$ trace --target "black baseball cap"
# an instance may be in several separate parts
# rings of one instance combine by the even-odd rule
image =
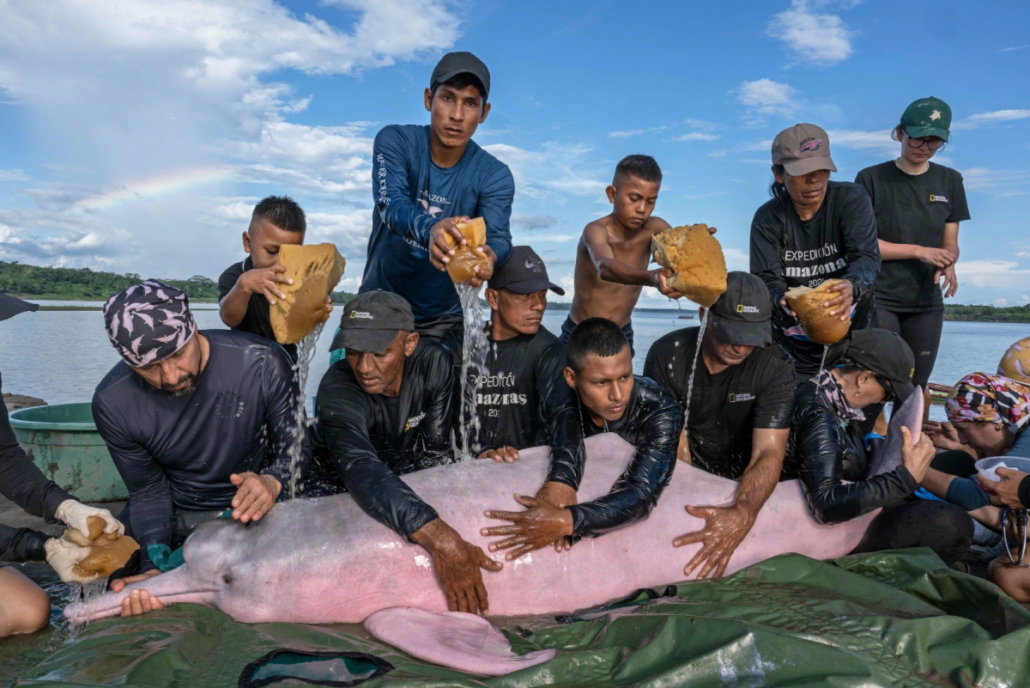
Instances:
[[[4,294],[0,294],[0,321],[2,321],[24,312],[30,312],[38,310],[39,305],[24,301],[15,297]]]
[[[887,330],[872,328],[852,332],[849,344],[843,356],[843,360],[852,362],[871,371],[889,382],[892,389],[888,390],[902,403],[914,390],[912,379],[914,372],[914,356],[908,344],[897,334]]]
[[[444,55],[433,70],[430,83],[430,89],[460,74],[467,73],[478,78],[486,92],[482,94],[485,100],[488,96],[490,88],[490,74],[488,68],[480,59],[470,52],[452,52]]]
[[[360,352],[379,353],[386,349],[395,338],[398,331],[415,331],[414,317],[410,305],[406,299],[395,293],[379,290],[359,294],[345,305],[339,329],[334,338],[329,350],[352,349]]]
[[[496,290],[502,288],[518,294],[528,294],[549,289],[560,295],[565,295],[564,289],[549,281],[545,265],[536,252],[530,246],[514,246],[508,260],[503,266],[495,269],[493,275],[488,281],[488,288]]]
[[[771,320],[772,314],[771,299],[767,288],[762,280],[754,274],[737,271],[727,274],[727,289],[711,307],[709,311],[709,325],[713,327],[716,334],[721,341],[729,345],[764,347],[771,343]]]

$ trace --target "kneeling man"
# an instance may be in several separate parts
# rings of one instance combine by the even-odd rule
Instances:
[[[346,348],[346,358],[333,364],[321,381],[318,394],[318,453],[327,452],[329,466],[364,512],[400,535],[423,547],[432,555],[435,573],[452,611],[487,613],[488,603],[480,569],[499,570],[503,565],[488,558],[481,548],[469,544],[400,479],[400,475],[450,462],[454,383],[450,354],[442,346],[419,336],[410,304],[398,294],[377,290],[360,294],[345,305],[341,325],[331,348]]]
[[[504,266],[496,268],[484,296],[492,309],[489,327],[489,347],[486,360],[486,374],[477,379],[477,414],[480,422],[479,441],[480,457],[511,463],[518,459],[518,450],[543,444],[547,441],[547,427],[556,410],[572,398],[563,376],[566,360],[566,347],[558,338],[540,324],[547,305],[547,290],[564,295],[563,289],[549,281],[545,264],[529,246],[517,246],[512,249],[511,258]]]
[[[160,573],[146,551],[150,543],[178,547],[193,529],[231,507],[233,517],[245,523],[260,519],[274,504],[289,474],[291,450],[303,439],[295,420],[298,392],[289,357],[279,344],[251,334],[225,330],[198,330],[183,292],[150,279],[110,298],[103,311],[108,336],[123,360],[114,366],[97,387],[92,402],[93,418],[129,491],[129,503],[120,518],[141,547],[140,575],[123,580],[131,583]],[[111,589],[120,591],[123,584],[115,580]]]
[[[792,364],[775,348],[767,348],[771,341],[771,303],[766,285],[756,276],[742,272],[730,272],[727,290],[710,309],[707,325],[697,355],[699,327],[676,330],[657,340],[648,353],[643,372],[673,394],[686,407],[689,402],[688,424],[680,440],[680,458],[704,470],[740,482],[734,504],[724,507],[686,506],[690,515],[707,520],[704,529],[678,537],[673,543],[678,546],[701,541],[703,546],[685,568],[687,575],[704,562],[698,577],[721,576],[734,552],[755,523],[757,515],[780,479],[790,428],[795,380]],[[689,378],[695,361],[693,388],[688,399]]]
[[[547,480],[534,498],[516,495],[516,500],[529,509],[523,512],[489,511],[487,517],[512,521],[512,525],[483,528],[482,535],[506,537],[490,546],[491,551],[511,549],[506,558],[511,561],[529,552],[553,544],[556,549],[568,549],[573,541],[583,537],[596,537],[647,518],[669,481],[675,466],[677,443],[684,419],[680,405],[652,380],[633,376],[630,345],[620,326],[605,318],[588,318],[576,326],[568,345],[568,364],[563,374],[575,398],[557,412],[551,424],[551,464]],[[635,457],[606,496],[578,506],[576,496],[586,463],[584,438],[603,432],[614,432],[636,447]]]

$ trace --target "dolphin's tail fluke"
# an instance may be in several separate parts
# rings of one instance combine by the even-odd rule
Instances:
[[[120,614],[122,600],[135,589],[146,590],[152,597],[156,597],[166,604],[185,602],[211,605],[214,591],[197,589],[197,582],[191,579],[188,565],[183,565],[173,570],[127,586],[119,593],[107,592],[95,599],[78,602],[68,605],[64,611],[64,616],[74,623],[84,623]]]

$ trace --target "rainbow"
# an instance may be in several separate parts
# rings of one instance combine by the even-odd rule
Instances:
[[[78,202],[75,207],[82,210],[106,210],[130,201],[170,194],[197,185],[228,180],[234,178],[234,168],[227,166],[213,166],[177,170],[173,172],[125,184],[99,195],[93,196]]]

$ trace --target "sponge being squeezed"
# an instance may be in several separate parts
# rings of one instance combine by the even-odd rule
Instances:
[[[727,270],[721,246],[704,223],[677,227],[658,233],[652,240],[652,249],[656,263],[676,273],[667,283],[673,288],[705,308],[710,308],[727,289]]]
[[[294,344],[313,331],[318,324],[325,321],[329,315],[325,307],[325,299],[337,285],[344,272],[345,260],[331,242],[315,245],[283,245],[280,250],[279,263],[286,268],[284,276],[293,279],[293,284],[280,283],[278,287],[287,298],[275,302],[270,308],[270,319],[276,339],[280,344]]]

